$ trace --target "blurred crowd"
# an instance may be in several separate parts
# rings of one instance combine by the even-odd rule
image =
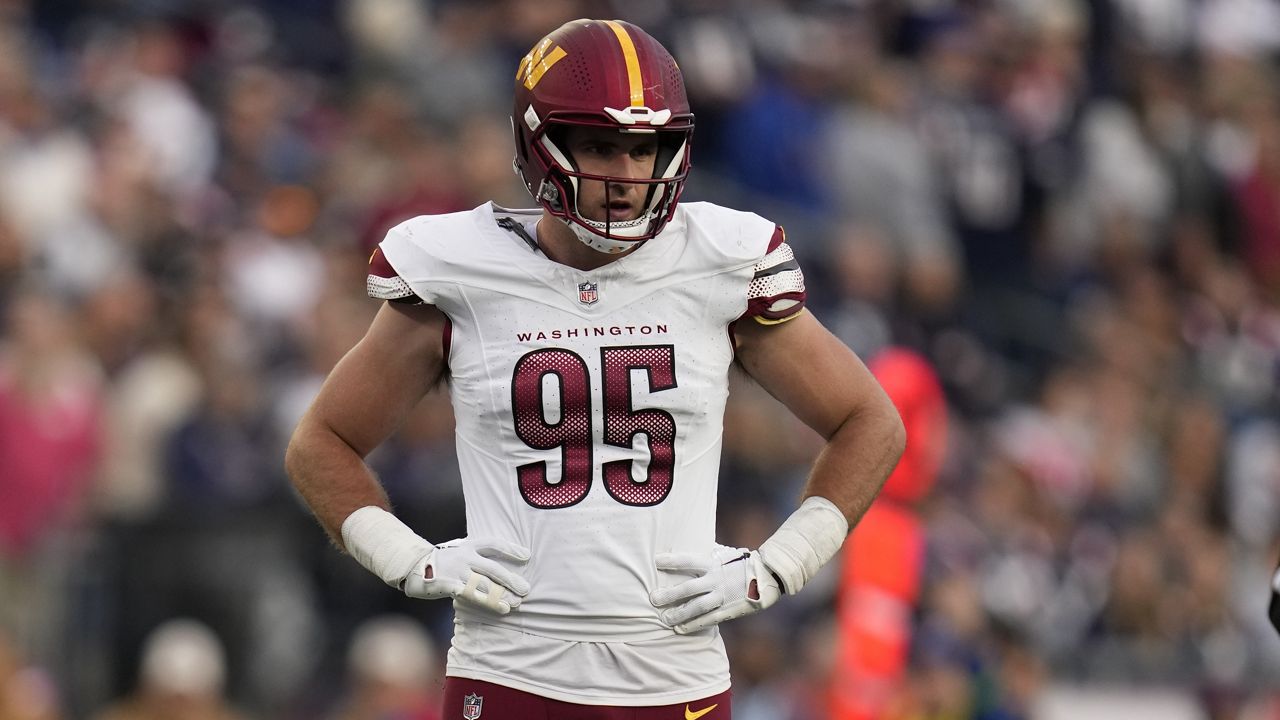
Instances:
[[[411,215],[467,209],[489,199],[514,208],[532,204],[512,171],[509,115],[513,69],[531,44],[565,20],[583,16],[627,18],[661,39],[682,64],[697,119],[687,197],[753,210],[783,224],[807,274],[811,311],[868,360],[889,347],[911,348],[932,363],[946,396],[949,429],[934,489],[913,505],[928,538],[908,662],[886,720],[1030,718],[1047,687],[1064,684],[1185,688],[1206,718],[1271,717],[1280,710],[1280,643],[1266,621],[1268,582],[1280,545],[1280,3],[1275,0],[538,0],[0,0],[0,720],[208,718],[432,719],[452,618],[447,604],[405,600],[332,548],[292,494],[281,466],[285,441],[328,369],[359,338],[378,305],[364,295],[365,260],[386,229]],[[838,571],[802,594],[725,631],[735,669],[735,717],[745,720],[820,718],[837,648]],[[719,540],[753,547],[793,508],[818,439],[740,377],[727,415]],[[448,399],[435,392],[372,458],[401,516],[435,542],[465,534]]]

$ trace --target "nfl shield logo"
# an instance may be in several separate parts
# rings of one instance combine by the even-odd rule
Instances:
[[[463,720],[476,720],[481,717],[483,700],[482,696],[474,694],[467,694],[464,699],[462,714]]]
[[[590,282],[583,282],[578,285],[580,303],[584,305],[594,305],[598,300],[598,287],[596,283]]]

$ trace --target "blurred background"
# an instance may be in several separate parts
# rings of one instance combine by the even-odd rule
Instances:
[[[361,335],[379,304],[364,295],[365,258],[388,227],[415,214],[532,204],[510,169],[509,105],[515,64],[537,39],[569,18],[627,18],[666,43],[682,65],[697,118],[689,198],[751,209],[783,224],[807,274],[812,311],[873,366],[911,426],[907,460],[839,560],[802,594],[724,630],[735,667],[735,718],[756,719],[1280,718],[1280,642],[1266,620],[1267,585],[1280,550],[1280,8],[1277,0],[618,0],[0,0],[0,720],[232,718],[433,720],[452,617],[447,604],[405,600],[334,550],[292,494],[282,470],[283,444],[329,368]],[[757,388],[737,378],[728,418],[719,518],[722,543],[755,546],[792,509],[819,441]],[[430,395],[399,434],[371,457],[402,516],[435,542],[465,534],[447,398]]]

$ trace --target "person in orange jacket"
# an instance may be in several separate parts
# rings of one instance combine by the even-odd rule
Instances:
[[[905,674],[912,631],[912,615],[918,601],[925,557],[926,531],[916,508],[932,487],[941,466],[947,441],[947,408],[939,380],[929,362],[914,351],[890,347],[876,355],[868,366],[896,406],[907,430],[906,451],[882,491],[845,543],[837,615],[839,637],[830,697],[832,720],[878,720],[885,717]]]

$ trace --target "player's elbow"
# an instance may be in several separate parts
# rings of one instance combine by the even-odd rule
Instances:
[[[303,445],[304,441],[302,437],[301,426],[299,426],[291,436],[284,453],[283,461],[285,471],[291,482],[296,486],[303,472],[305,452]]]
[[[907,442],[907,431],[901,416],[894,405],[890,402],[886,402],[883,411],[885,416],[884,423],[887,439],[885,443],[887,459],[891,469],[896,466],[905,451]]]
[[[907,440],[907,432],[903,421],[897,409],[886,395],[880,394],[863,409],[864,420],[857,436],[862,443],[873,442],[872,447],[876,448],[880,463],[886,477],[897,464],[905,451]]]
[[[901,416],[888,397],[880,393],[874,393],[851,411],[846,419],[828,439],[828,444],[841,446],[848,452],[860,457],[874,469],[874,474],[887,478],[896,466],[905,451],[907,440],[907,432]]]
[[[301,490],[305,480],[308,476],[308,468],[312,463],[312,458],[315,453],[315,430],[308,418],[304,417],[295,429],[285,450],[283,461],[286,473],[294,487]]]

